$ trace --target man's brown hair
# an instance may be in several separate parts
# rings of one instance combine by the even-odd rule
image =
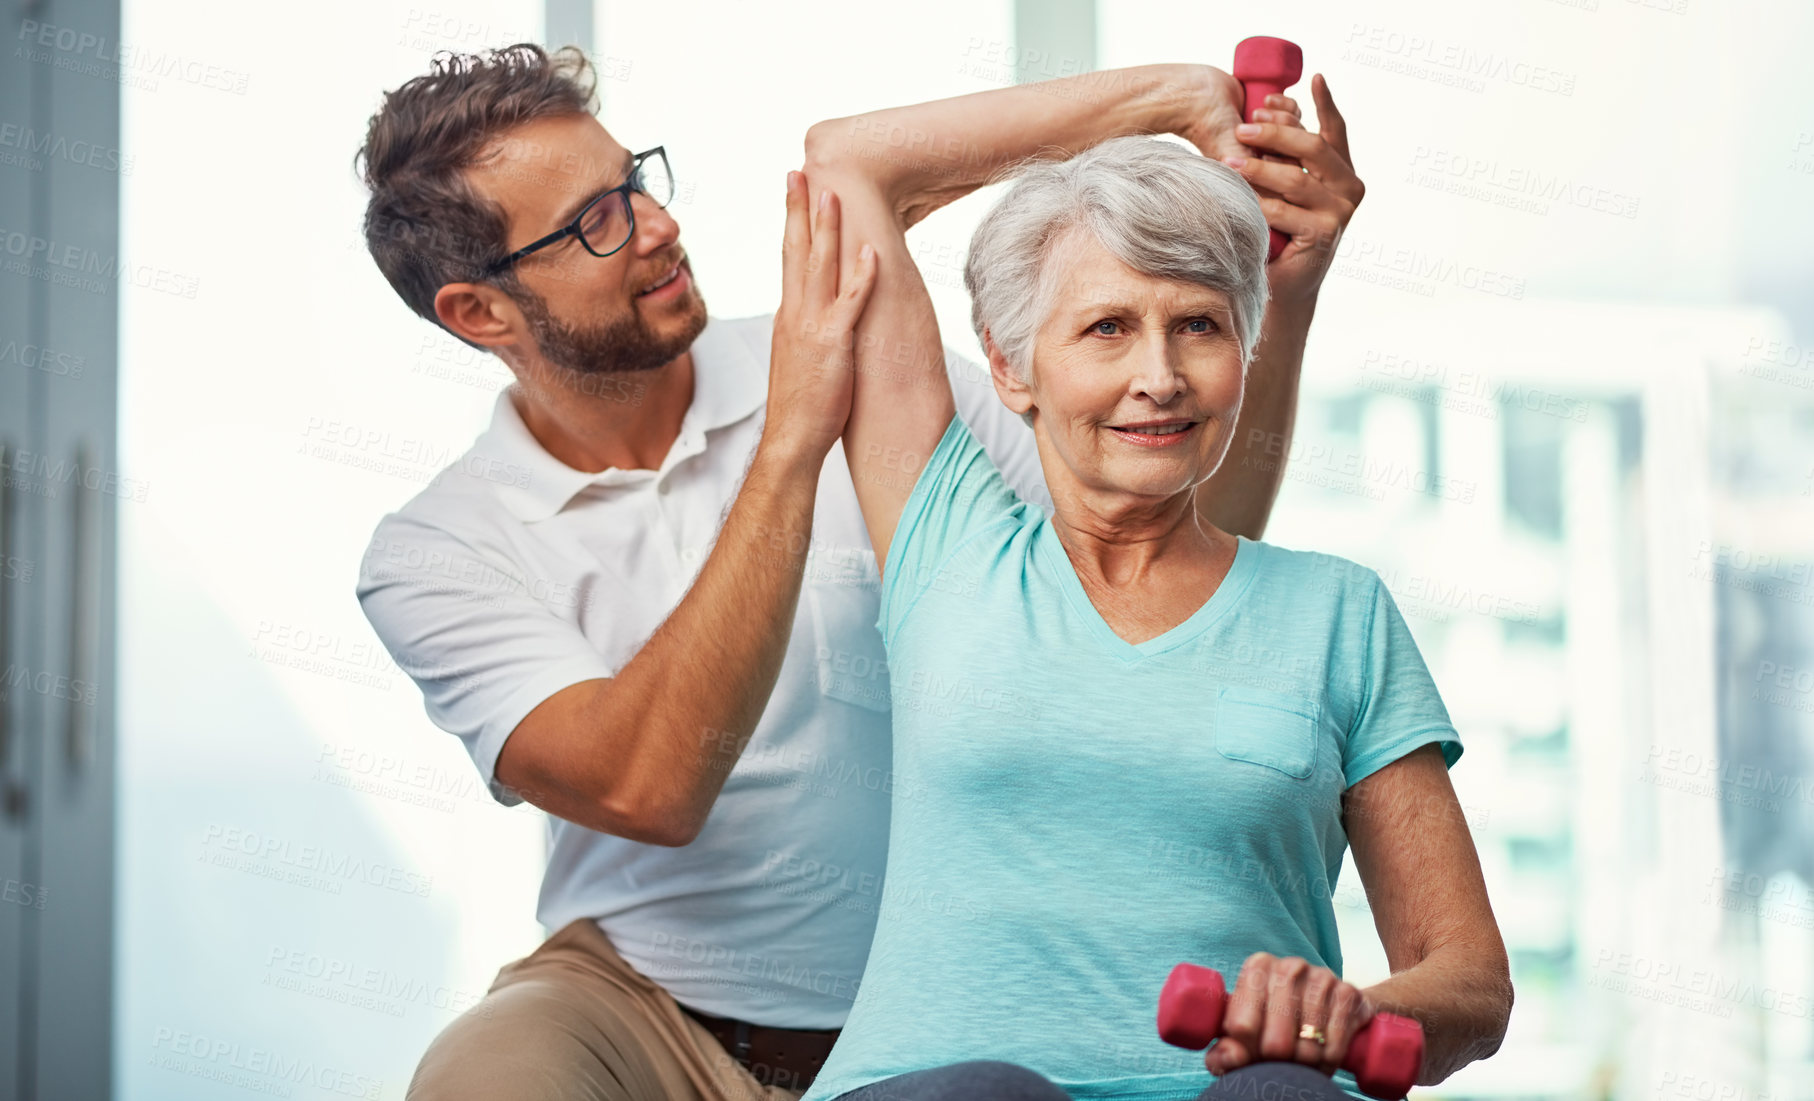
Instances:
[[[463,175],[509,129],[542,117],[597,113],[596,74],[583,52],[569,45],[551,54],[532,42],[468,54],[443,51],[432,58],[430,73],[413,78],[387,95],[369,123],[366,138],[353,163],[371,193],[362,230],[369,250],[388,282],[415,313],[445,329],[435,314],[434,301],[439,288],[451,282],[479,281],[483,267],[506,253],[506,221],[500,205],[477,194]],[[483,280],[518,298],[528,294],[511,268]]]

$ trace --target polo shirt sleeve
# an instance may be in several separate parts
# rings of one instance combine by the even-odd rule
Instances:
[[[1462,754],[1462,744],[1424,659],[1387,587],[1375,571],[1369,569],[1356,585],[1356,596],[1369,604],[1360,705],[1344,746],[1343,766],[1346,785],[1351,786],[1425,744],[1439,743],[1446,765],[1452,767]]]
[[[891,644],[902,619],[925,592],[937,585],[959,584],[959,580],[944,573],[956,551],[968,540],[1001,521],[1021,515],[1029,506],[1015,495],[961,416],[953,416],[942,438],[916,480],[890,542],[882,580],[877,625],[885,645]]]
[[[982,445],[1010,488],[1023,500],[1036,505],[1049,515],[1054,510],[1039,457],[1033,431],[1020,417],[1005,406],[996,392],[987,365],[978,363],[948,346],[944,346],[946,366],[958,414]]]
[[[393,512],[380,521],[360,568],[356,594],[366,617],[395,662],[421,688],[428,717],[437,727],[460,738],[494,799],[508,807],[525,800],[495,778],[495,765],[506,738],[529,712],[559,690],[581,681],[612,676],[616,672],[573,623],[559,616],[513,580],[515,571],[503,568],[454,535]]]

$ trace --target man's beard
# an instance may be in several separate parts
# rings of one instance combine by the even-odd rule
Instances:
[[[689,349],[707,323],[706,307],[695,284],[687,289],[689,305],[682,328],[667,336],[653,332],[633,305],[626,316],[602,325],[576,326],[553,316],[544,297],[525,287],[513,296],[529,323],[541,357],[554,368],[580,376],[655,370],[671,362]]]

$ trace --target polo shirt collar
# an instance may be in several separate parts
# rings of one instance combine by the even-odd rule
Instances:
[[[575,495],[590,485],[638,485],[657,480],[672,467],[704,449],[706,432],[739,422],[762,407],[766,398],[766,370],[747,342],[721,320],[709,317],[706,325],[690,348],[695,378],[693,395],[678,435],[658,471],[611,468],[595,473],[574,469],[549,454],[529,430],[513,404],[508,386],[497,395],[491,423],[468,454],[489,468],[527,473],[492,481],[512,513],[528,524],[557,515]]]

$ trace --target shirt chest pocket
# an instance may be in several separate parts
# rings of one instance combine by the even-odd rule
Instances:
[[[1238,685],[1223,687],[1218,694],[1214,735],[1216,749],[1223,757],[1269,768],[1299,780],[1311,776],[1318,744],[1320,705],[1316,700]]]
[[[885,713],[891,711],[890,682],[885,648],[875,624],[879,613],[879,581],[874,552],[864,548],[815,545],[806,565],[802,599],[811,618],[814,649],[814,675],[821,694],[872,711]]]

